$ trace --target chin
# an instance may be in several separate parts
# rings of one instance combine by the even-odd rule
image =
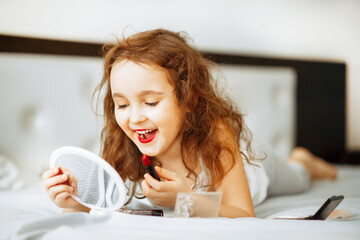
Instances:
[[[148,155],[149,157],[153,157],[157,155],[158,152],[150,149],[149,148],[145,148],[140,146],[137,146],[141,153],[144,154]]]
[[[150,157],[155,157],[159,154],[157,152],[149,151],[146,152],[148,153],[144,153]]]
[[[153,144],[149,143],[148,144],[144,144],[137,142],[136,145],[142,154],[145,154],[149,156],[150,157],[155,157],[160,153],[161,149],[159,149],[159,143],[154,142]]]

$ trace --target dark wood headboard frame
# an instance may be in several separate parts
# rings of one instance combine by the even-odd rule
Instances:
[[[346,150],[346,118],[345,105],[346,97],[346,64],[342,62],[298,60],[279,58],[260,57],[203,52],[204,56],[218,63],[236,65],[279,67],[291,67],[296,71],[297,75],[296,108],[296,145],[305,147],[309,149],[317,155],[335,163],[360,163],[358,153],[354,154],[349,154]],[[102,44],[64,41],[3,35],[0,35],[0,52],[22,53],[45,54],[75,56],[100,57]]]

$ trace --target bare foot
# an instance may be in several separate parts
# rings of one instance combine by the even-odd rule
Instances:
[[[303,164],[304,166],[307,170],[309,174],[311,179],[336,179],[337,175],[337,170],[335,166],[333,164],[329,163],[322,159],[317,157],[310,152],[310,151],[305,148],[301,147],[296,147],[293,151],[291,155],[288,160],[290,162],[297,162]]]

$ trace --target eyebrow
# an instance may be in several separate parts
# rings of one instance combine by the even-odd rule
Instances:
[[[139,97],[142,97],[148,95],[163,95],[164,93],[152,90],[145,90],[147,91],[143,91],[138,94]],[[112,95],[113,99],[115,97],[123,97],[125,96],[120,93],[115,93],[113,94]]]

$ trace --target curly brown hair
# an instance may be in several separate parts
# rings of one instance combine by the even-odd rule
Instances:
[[[117,40],[116,44],[107,44],[103,46],[104,66],[104,74],[102,80],[95,90],[94,95],[98,92],[98,98],[103,88],[105,92],[103,104],[104,112],[104,127],[102,131],[102,139],[101,156],[117,170],[123,180],[127,179],[136,183],[132,188],[130,201],[135,193],[135,186],[143,177],[145,173],[141,160],[141,153],[136,146],[126,135],[116,122],[114,112],[115,106],[112,96],[110,85],[110,75],[112,67],[117,63],[126,60],[138,63],[162,67],[166,72],[170,83],[174,88],[174,93],[181,108],[185,113],[185,117],[180,134],[182,141],[181,145],[183,154],[183,161],[190,174],[197,178],[195,170],[199,163],[200,157],[211,174],[211,182],[210,189],[214,189],[215,185],[221,182],[225,175],[235,165],[235,156],[231,147],[219,138],[219,124],[236,139],[238,149],[243,142],[248,153],[241,152],[243,158],[249,162],[251,133],[245,128],[242,115],[228,97],[224,96],[216,87],[216,82],[211,73],[216,68],[216,64],[202,56],[202,54],[187,42],[188,38],[184,32],[178,33],[162,29],[153,30],[137,33],[121,40]],[[219,155],[224,152],[230,153],[230,164],[223,165]]]

